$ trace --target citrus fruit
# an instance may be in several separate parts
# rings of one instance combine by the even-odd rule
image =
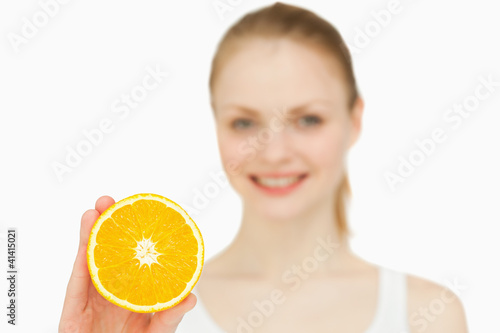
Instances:
[[[204,244],[200,231],[194,222],[180,206],[171,200],[159,195],[146,193],[133,195],[115,203],[102,213],[92,228],[87,249],[87,262],[92,281],[98,292],[107,300],[119,306],[134,312],[157,312],[174,306],[188,296],[200,277],[204,259]]]

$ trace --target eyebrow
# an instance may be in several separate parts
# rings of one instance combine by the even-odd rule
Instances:
[[[325,100],[315,100],[303,104],[298,106],[291,109],[286,112],[287,115],[298,115],[304,113],[309,108],[316,104],[322,103],[320,104],[327,104]],[[251,108],[234,104],[228,104],[223,107],[223,108],[227,108],[239,110],[250,115],[253,115],[258,116],[259,112]]]

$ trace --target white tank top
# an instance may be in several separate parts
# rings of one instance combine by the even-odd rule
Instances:
[[[410,333],[407,315],[407,295],[406,274],[385,267],[379,266],[379,288],[376,313],[372,322],[369,327],[364,333]],[[185,314],[175,333],[227,333],[216,324],[207,311],[201,299],[197,297],[197,303],[193,309]],[[241,329],[240,332],[230,332],[233,333],[247,333],[248,329]],[[196,285],[192,292],[198,297]]]

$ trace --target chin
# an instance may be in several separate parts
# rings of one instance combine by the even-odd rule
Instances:
[[[261,216],[267,219],[288,221],[300,215],[305,212],[305,208],[301,205],[294,204],[290,202],[278,202],[266,201],[268,202],[256,203],[253,205],[252,210]],[[301,201],[302,205],[305,201]]]

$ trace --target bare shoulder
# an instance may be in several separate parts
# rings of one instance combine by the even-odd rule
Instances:
[[[408,304],[408,314],[410,329],[410,333],[441,333],[445,332],[462,333],[467,333],[468,331],[464,307],[458,295],[448,287],[421,277],[418,277],[411,274],[407,274]]]

